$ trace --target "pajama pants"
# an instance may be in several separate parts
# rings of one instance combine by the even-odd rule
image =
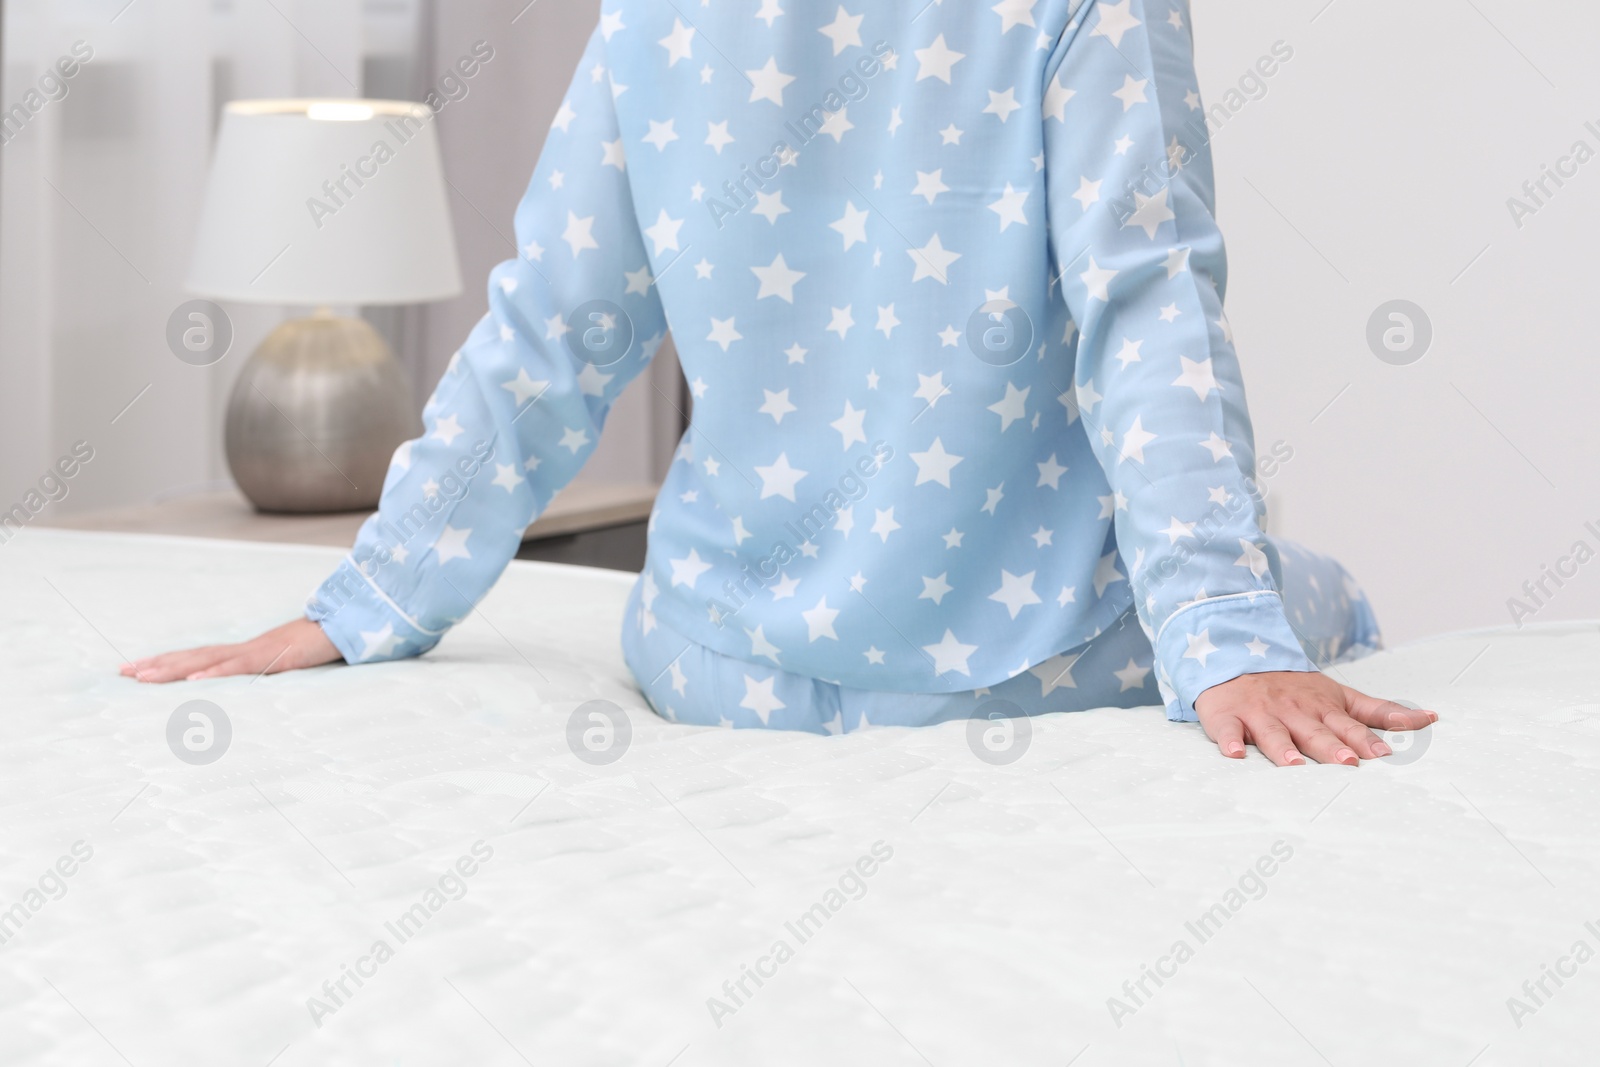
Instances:
[[[625,660],[652,709],[669,721],[710,726],[796,730],[833,735],[874,726],[921,726],[971,717],[980,707],[1007,700],[1025,715],[1162,704],[1153,672],[1153,650],[1132,608],[1096,638],[992,687],[963,692],[923,694],[856,689],[788,672],[769,662],[748,662],[700,646],[654,620],[647,633],[642,625],[639,584],[635,585],[627,606],[622,637]],[[1282,561],[1284,607],[1308,657],[1319,666],[1354,658],[1382,647],[1380,632],[1365,595],[1337,561],[1274,537]]]

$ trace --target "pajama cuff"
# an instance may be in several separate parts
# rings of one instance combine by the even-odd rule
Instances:
[[[306,605],[306,617],[318,624],[347,661],[352,664],[405,658],[421,654],[435,645],[443,633],[423,628],[387,596],[350,558],[346,557],[335,571],[313,592]]]
[[[1157,637],[1155,649],[1161,693],[1166,701],[1168,719],[1194,723],[1198,718],[1193,702],[1207,689],[1246,674],[1280,671],[1316,672],[1285,615],[1280,595],[1272,591],[1260,591],[1209,598],[1186,607],[1169,617]]]

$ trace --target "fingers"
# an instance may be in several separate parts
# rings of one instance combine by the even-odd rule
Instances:
[[[1245,732],[1244,722],[1235,716],[1227,715],[1206,726],[1208,734],[1216,743],[1221,753],[1226,757],[1236,759],[1243,759],[1246,753],[1244,740]]]
[[[1285,717],[1284,721],[1299,750],[1306,756],[1319,763],[1335,763],[1350,766],[1359,764],[1359,758],[1354,750],[1319,718],[1313,715],[1297,714]]]
[[[1333,712],[1324,717],[1324,725],[1336,734],[1362,759],[1374,759],[1392,754],[1392,748],[1365,726],[1343,712]]]
[[[120,673],[146,683],[164,683],[185,679],[192,674],[238,655],[240,646],[222,645],[186,650],[149,657],[122,665]]]
[[[1411,709],[1395,702],[1370,696],[1347,686],[1341,686],[1345,699],[1346,711],[1352,718],[1370,728],[1397,731],[1422,729],[1437,721],[1439,717],[1436,712],[1423,709]]]
[[[254,675],[272,674],[294,669],[300,666],[291,654],[294,645],[261,638],[243,645],[235,646],[235,655],[187,675],[187,680],[202,680],[210,678],[249,674]]]
[[[186,680],[194,681],[214,678],[248,674],[253,675],[265,673],[257,655],[247,654],[233,657],[196,671],[187,676]]]
[[[1288,729],[1281,720],[1266,712],[1257,712],[1247,720],[1250,738],[1260,751],[1278,766],[1293,766],[1305,764],[1305,758],[1298,749]]]

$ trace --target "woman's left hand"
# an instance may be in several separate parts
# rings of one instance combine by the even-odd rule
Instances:
[[[1252,743],[1277,766],[1303,765],[1307,760],[1356,766],[1362,760],[1389,756],[1393,750],[1372,731],[1376,729],[1396,731],[1425,729],[1439,719],[1436,712],[1408,708],[1395,702],[1369,696],[1317,672],[1272,672],[1244,675],[1205,690],[1194,703],[1201,725],[1225,757],[1244,758],[1246,743]]]

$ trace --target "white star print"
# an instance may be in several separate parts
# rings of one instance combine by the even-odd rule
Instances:
[[[712,321],[712,329],[706,340],[719,344],[725,354],[733,343],[745,338],[736,330],[735,319],[718,320],[713,316]]]
[[[943,284],[948,284],[947,271],[954,261],[961,258],[961,254],[949,251],[944,248],[939,235],[935,233],[928,244],[920,249],[912,249],[908,251],[915,264],[914,282],[927,278],[932,278]]]
[[[901,529],[901,524],[895,520],[894,515],[895,508],[891,507],[887,509],[875,509],[875,520],[870,532],[879,536],[880,540],[886,543],[890,534],[895,531]]]
[[[1047,87],[1044,98],[1042,111],[1044,119],[1048,121],[1052,119],[1065,122],[1066,105],[1076,96],[1076,91],[1063,85],[1058,74]]]
[[[708,133],[704,143],[713,148],[720,157],[726,146],[737,142],[730,133],[728,120],[721,122],[708,122]],[[694,195],[694,199],[698,201],[703,198],[703,186],[700,191]]]
[[[789,269],[784,257],[780,252],[770,266],[750,268],[761,282],[757,298],[777,297],[790,304],[794,304],[794,286],[802,279],[806,277],[806,273]]]
[[[392,654],[403,641],[395,635],[392,624],[386,624],[377,631],[361,631],[360,636],[363,642],[363,648],[359,658],[364,661],[379,657],[386,657]]]
[[[1024,208],[1029,195],[1028,191],[1016,191],[1010,183],[1006,183],[1004,194],[1000,199],[989,205],[989,210],[995,212],[1000,218],[1000,232],[1004,232],[1014,223],[1029,225]]]
[[[1209,656],[1220,651],[1211,641],[1209,637],[1209,629],[1202,629],[1199,634],[1187,634],[1187,649],[1182,658],[1196,660],[1203,669]]]
[[[673,220],[663,208],[660,213],[658,221],[643,232],[655,243],[655,253],[658,257],[668,250],[680,250],[679,235],[684,224],[684,220]]]
[[[1211,453],[1213,460],[1219,462],[1223,459],[1232,455],[1230,443],[1219,436],[1213,431],[1206,441],[1200,442],[1200,446],[1206,449]]]
[[[547,381],[532,379],[525,368],[519,368],[516,378],[506,382],[502,383],[502,388],[512,393],[518,407],[540,396],[552,384]]]
[[[771,466],[758,466],[754,469],[763,482],[760,498],[766,499],[772,496],[780,496],[792,502],[796,502],[795,489],[798,482],[806,476],[808,472],[791,467],[786,452],[780,454]]]
[[[775,56],[763,68],[744,72],[753,86],[749,102],[764,100],[783,106],[784,89],[797,79],[793,76],[783,73],[777,68]]]
[[[850,16],[842,5],[838,10],[834,22],[821,28],[819,32],[829,37],[833,45],[833,55],[838,56],[848,47],[862,45],[862,39],[859,32],[864,16]]]
[[[854,409],[850,402],[846,399],[843,416],[828,425],[841,435],[843,450],[847,451],[852,443],[859,442],[865,444],[867,440],[864,430],[865,411]]]
[[[1118,275],[1118,271],[1099,267],[1092,255],[1089,260],[1089,269],[1082,274],[1080,278],[1086,287],[1091,299],[1097,299],[1109,303],[1109,284]]]
[[[950,85],[953,67],[967,56],[950,49],[942,32],[928,48],[915,50],[915,55],[921,65],[916,80],[920,82],[932,76]]]
[[[1005,605],[1012,619],[1016,618],[1024,606],[1042,603],[1032,588],[1036,572],[1030,572],[1021,576],[1014,575],[1002,568],[1001,575],[1001,587],[994,593],[990,594],[989,599]]]
[[[774,687],[777,675],[760,681],[745,673],[744,678],[746,690],[739,706],[755,712],[764,726],[769,725],[772,712],[784,709],[787,705],[774,694]]]
[[[996,115],[1002,123],[1006,122],[1012,113],[1021,109],[1022,105],[1016,101],[1016,91],[1014,87],[1001,92],[989,91],[989,104],[982,113]]]
[[[1135,418],[1132,424],[1124,436],[1123,444],[1120,453],[1121,458],[1133,460],[1140,463],[1145,463],[1144,451],[1144,446],[1157,439],[1157,435],[1145,431],[1142,426],[1142,415]]]
[[[1116,91],[1111,94],[1121,101],[1125,112],[1137,104],[1149,102],[1144,91],[1149,84],[1148,79],[1135,80],[1131,75],[1126,75],[1124,85]]]
[[[1110,41],[1111,46],[1120,48],[1124,34],[1143,23],[1133,15],[1131,10],[1132,0],[1123,0],[1114,4],[1102,4],[1098,7],[1100,18],[1091,36],[1103,37]]]
[[[711,569],[711,564],[703,561],[695,549],[691,549],[685,558],[669,560],[672,570],[671,583],[672,587],[686,586],[692,590],[701,576]]]
[[[1169,189],[1163,188],[1153,198],[1135,190],[1136,211],[1125,221],[1124,226],[1138,226],[1144,229],[1152,241],[1162,222],[1175,220],[1176,216],[1167,203]]]
[[[447,524],[433,546],[438,563],[441,565],[454,559],[470,560],[472,556],[467,547],[467,542],[472,532],[471,528],[457,529]]]
[[[821,638],[838,639],[833,624],[840,612],[836,609],[828,608],[825,597],[820,599],[815,607],[801,613],[808,627],[809,642],[814,642]]]
[[[675,120],[670,119],[663,123],[650,120],[650,132],[642,140],[646,143],[653,144],[659,151],[665,151],[666,146],[680,139],[674,128]]]
[[[1119,692],[1125,692],[1131,689],[1138,689],[1144,686],[1147,675],[1151,672],[1151,668],[1140,666],[1130,657],[1126,667],[1111,673],[1119,679],[1120,685]]]
[[[928,172],[917,171],[917,182],[912,194],[923,196],[931,206],[939,194],[949,191],[949,187],[942,180],[943,168]]]
[[[857,243],[866,242],[866,221],[870,213],[856,208],[853,202],[847,200],[844,217],[830,224],[830,228],[839,232],[843,236],[844,248],[847,251]]]
[[[672,33],[660,40],[659,44],[669,52],[668,67],[675,67],[680,60],[692,57],[692,40],[696,31],[683,25],[680,19],[675,19]]]
[[[1002,18],[1002,34],[1008,33],[1017,26],[1037,27],[1032,14],[1038,0],[1002,0],[991,9]]]
[[[1187,357],[1179,356],[1182,367],[1182,374],[1170,384],[1174,386],[1191,388],[1200,400],[1204,402],[1212,391],[1220,390],[1213,371],[1213,362],[1210,357],[1199,361],[1191,361]]]
[[[751,642],[751,658],[766,658],[777,664],[780,651],[778,647],[768,641],[764,634],[762,625],[758,625],[753,629],[744,630]]]
[[[1270,568],[1268,560],[1265,554],[1257,545],[1246,539],[1240,538],[1239,543],[1242,550],[1241,556],[1235,561],[1235,565],[1248,568],[1254,577],[1261,578],[1267,574]]]
[[[969,657],[978,650],[978,646],[962,644],[956,638],[951,630],[946,629],[940,643],[922,646],[922,650],[934,658],[934,672],[941,675],[952,672],[969,675]]]
[[[1072,671],[1082,654],[1054,656],[1028,671],[1041,682],[1041,697],[1047,696],[1057,688],[1077,689],[1077,684]]]
[[[595,217],[580,218],[568,211],[568,225],[562,239],[568,243],[575,258],[584,250],[596,249],[600,247],[593,236],[592,230]]]
[[[432,436],[441,441],[447,446],[451,445],[456,437],[460,436],[464,432],[458,421],[456,416],[453,414],[436,420]]]
[[[950,475],[953,468],[962,461],[964,457],[949,454],[944,447],[940,438],[935,438],[927,451],[911,453],[911,457],[918,469],[914,485],[921,485],[931,481],[939,484],[947,488],[951,488]]]
[[[1016,421],[1026,416],[1026,401],[1032,386],[1019,390],[1010,382],[1006,382],[1005,395],[1000,401],[988,406],[987,410],[996,413],[1001,418],[1001,432],[1004,433]]]

